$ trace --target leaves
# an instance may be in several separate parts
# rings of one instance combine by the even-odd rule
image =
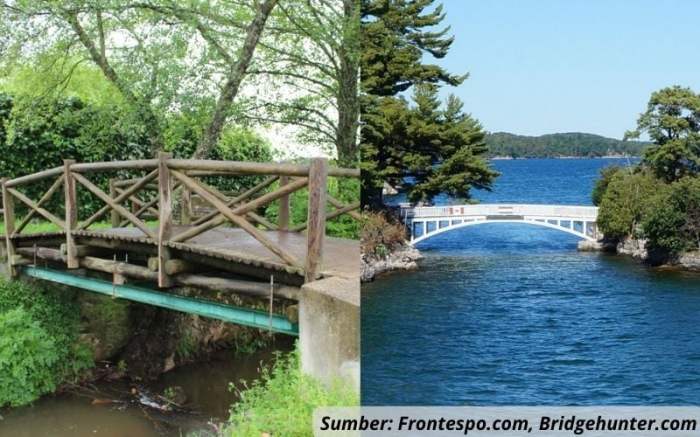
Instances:
[[[462,103],[454,96],[449,97],[445,106],[437,99],[437,86],[430,84],[424,84],[417,87],[414,96],[414,106],[404,99],[391,97],[378,98],[370,113],[365,117],[368,125],[363,134],[362,165],[365,186],[381,186],[385,181],[395,186],[403,187],[412,201],[429,201],[438,194],[443,193],[459,199],[469,199],[471,188],[490,189],[493,179],[499,174],[490,168],[485,158],[487,148],[484,141],[485,133],[478,122],[470,116],[462,112]]]
[[[335,148],[340,132],[355,151],[357,125],[357,30],[359,19],[353,9],[344,15],[344,7],[353,1],[303,0],[284,1],[285,10],[275,8],[277,0],[261,2],[148,0],[137,2],[114,0],[11,0],[0,7],[0,45],[14,56],[0,56],[0,78],[5,77],[5,90],[40,97],[62,98],[70,94],[101,104],[117,100],[144,122],[142,127],[152,150],[164,148],[168,116],[198,108],[206,124],[198,136],[199,156],[206,156],[230,121],[241,123],[254,120],[259,124],[275,123],[300,125],[306,141],[317,141],[319,131],[331,135],[321,139],[323,143]],[[340,113],[348,114],[349,125],[340,124]],[[83,84],[85,72],[93,73],[90,85]],[[251,68],[256,74],[252,81],[248,73]],[[273,14],[266,22],[270,9]]]
[[[363,126],[361,147],[363,187],[363,204],[372,207],[379,207],[382,187],[386,183],[404,188],[411,201],[429,201],[440,192],[461,199],[469,199],[471,187],[489,189],[497,173],[490,169],[485,160],[486,146],[481,124],[463,111],[463,103],[451,94],[444,103],[437,97],[440,85],[459,85],[467,77],[450,74],[440,66],[427,63],[426,58],[443,58],[454,40],[447,35],[447,29],[437,29],[444,17],[441,5],[433,8],[434,0],[362,0],[362,86]],[[413,89],[412,101],[406,100],[405,91]]]
[[[40,396],[55,390],[55,380],[53,369],[59,358],[54,341],[40,324],[32,319],[28,312],[20,307],[0,314],[0,330],[3,334],[0,338],[0,407],[7,405],[14,406],[20,406],[31,402]]]
[[[338,380],[327,386],[302,371],[298,347],[296,351],[285,356],[279,356],[272,368],[263,368],[260,377],[240,392],[240,402],[234,405],[224,435],[258,437],[264,435],[287,436],[307,436],[312,428],[313,410],[318,407],[349,406],[359,405],[358,393],[345,382]]]
[[[61,383],[72,380],[93,365],[92,354],[87,347],[78,343],[80,313],[67,290],[47,290],[35,283],[0,280],[0,377],[0,407],[6,405],[17,406],[32,402],[41,395],[51,392]]]
[[[700,250],[700,179],[693,177],[687,177],[670,184],[665,190],[660,190],[652,200],[649,212],[645,218],[643,224],[644,236],[649,239],[649,245],[651,249],[659,248],[670,254],[676,254],[684,250]]]
[[[649,206],[649,200],[663,188],[663,183],[656,178],[651,172],[641,170],[634,173],[619,171],[615,172],[611,177],[601,201],[597,220],[599,228],[607,238],[623,238],[627,236],[638,236],[639,227]]]
[[[700,94],[695,93],[691,89],[678,86],[671,86],[652,93],[645,112],[639,116],[636,130],[627,133],[626,137],[635,138],[646,132],[655,143],[644,152],[644,163],[654,170],[658,176],[669,182],[678,180],[688,175],[697,175],[700,171]]]

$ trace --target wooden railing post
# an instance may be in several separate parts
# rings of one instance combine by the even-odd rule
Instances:
[[[13,263],[15,252],[15,247],[11,237],[14,232],[15,228],[14,201],[6,186],[7,178],[2,178],[2,193],[3,215],[5,227],[5,235],[8,275],[12,278],[17,276],[17,271]]]
[[[308,189],[309,193],[307,226],[307,253],[305,267],[305,282],[310,282],[317,279],[322,264],[325,235],[327,184],[328,166],[327,158],[313,158],[309,170],[309,178]]]
[[[193,215],[192,208],[192,202],[191,191],[185,187],[182,187],[181,194],[181,208],[180,225],[187,225],[191,224]]]
[[[170,287],[172,284],[172,280],[166,272],[166,263],[171,258],[170,250],[166,245],[172,234],[172,180],[169,167],[166,162],[173,156],[169,153],[163,152],[158,152],[158,176],[159,198],[159,219],[158,242],[158,287]]]
[[[121,219],[119,213],[115,209],[111,209],[111,227],[116,228],[120,227],[120,223]],[[117,180],[114,178],[109,179],[109,189],[110,197],[114,199],[118,198],[118,192],[115,184]]]
[[[279,231],[287,231],[289,227],[290,197],[288,193],[279,199],[278,226]],[[289,182],[289,176],[281,176],[279,180],[280,180],[280,188],[288,184]]]
[[[64,160],[64,181],[65,203],[65,221],[66,249],[66,264],[68,269],[75,269],[79,267],[79,264],[73,232],[77,227],[78,223],[78,210],[75,179],[71,171],[71,167],[75,162],[75,160]]]

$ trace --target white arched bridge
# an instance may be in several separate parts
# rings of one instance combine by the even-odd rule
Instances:
[[[598,208],[590,206],[551,205],[529,204],[471,204],[467,205],[431,206],[422,206],[414,207],[402,205],[401,210],[401,215],[410,232],[410,244],[413,245],[439,234],[452,230],[468,226],[489,223],[525,223],[559,230],[590,241],[596,241],[600,236],[596,224]]]

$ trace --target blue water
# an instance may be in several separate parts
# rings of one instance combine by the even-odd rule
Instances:
[[[494,224],[467,227],[439,235],[419,245],[425,257],[419,271],[388,276],[362,287],[362,395],[364,405],[508,405],[523,404],[562,405],[632,404],[700,405],[700,275],[653,270],[625,257],[576,252],[577,237],[554,230],[530,225]],[[590,191],[600,168],[616,161],[613,159],[495,161],[494,165],[502,174],[493,192],[477,194],[483,202],[500,202],[590,204]]]

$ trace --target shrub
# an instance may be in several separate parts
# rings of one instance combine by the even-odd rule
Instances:
[[[55,380],[53,370],[60,357],[53,339],[41,325],[33,319],[29,312],[20,307],[0,314],[0,372],[0,407],[7,405],[14,406],[20,406],[31,402],[42,395],[55,390]]]
[[[268,162],[273,160],[271,145],[267,140],[248,128],[237,126],[225,128],[217,145],[206,158],[216,160]],[[224,177],[207,177],[202,179],[207,183],[214,186],[222,191],[235,192],[240,192],[252,187],[263,181],[267,176],[240,176],[236,177],[226,176]]]
[[[358,180],[341,178],[329,178],[328,185],[328,194],[345,204],[349,204],[359,201],[360,195],[360,183]],[[355,239],[359,239],[361,223],[344,213],[343,215],[327,221],[326,226],[327,235],[334,237]],[[301,224],[307,222],[308,206],[308,190],[304,189],[294,192],[290,197],[290,226]],[[279,202],[274,202],[267,207],[265,214],[266,218],[275,224],[278,218]],[[328,205],[326,212],[331,212],[334,208]]]
[[[61,165],[64,159],[74,159],[79,162],[126,160],[148,158],[152,154],[145,127],[137,115],[120,103],[88,103],[76,97],[38,99],[33,96],[12,96],[0,93],[0,164],[0,176],[12,178],[29,174]],[[273,159],[271,146],[264,138],[246,127],[235,126],[224,129],[220,140],[207,159],[267,162]],[[165,147],[177,157],[190,157],[199,141],[203,125],[208,118],[200,113],[194,111],[167,116],[163,122]],[[239,177],[207,177],[204,181],[224,191],[240,191],[259,183],[263,178],[259,176]],[[128,178],[143,175],[143,171],[95,172],[89,179],[103,190],[107,192],[109,178]],[[103,206],[103,202],[84,189],[78,189],[80,216],[85,217]],[[21,188],[31,199],[36,199],[47,190],[53,180],[47,179]],[[59,217],[63,212],[62,195],[57,194],[44,205]],[[19,201],[15,206],[20,216],[27,210]]]
[[[692,177],[686,177],[670,185],[668,189],[662,191],[651,200],[647,215],[642,224],[644,236],[648,239],[649,249],[660,249],[667,253],[672,254],[691,249],[700,249],[700,179]]]
[[[383,212],[365,212],[362,226],[361,237],[361,249],[363,254],[380,257],[384,257],[391,251],[404,244],[406,240],[406,230],[403,224],[395,220],[390,220]]]
[[[623,168],[617,165],[613,165],[603,168],[600,172],[600,177],[596,181],[591,195],[593,204],[599,206],[610,182],[617,173],[623,170]]]
[[[12,109],[10,113],[0,108],[0,122],[4,121],[4,135],[0,133],[0,175],[12,178],[62,165],[63,159],[74,159],[80,162],[103,161],[144,158],[150,154],[147,139],[139,122],[119,105],[101,105],[88,104],[77,98],[38,99],[26,96],[10,97],[3,95],[0,100],[11,101]],[[84,215],[93,212],[103,204],[85,190],[79,190],[79,204]],[[36,200],[53,181],[47,180],[38,182],[26,187],[27,195]],[[100,173],[90,178],[104,190],[108,189],[109,174]],[[49,210],[60,213],[62,209],[62,196],[56,195],[47,205]],[[25,208],[18,203],[18,209],[21,213]]]
[[[641,222],[649,206],[651,198],[665,188],[666,184],[648,171],[643,169],[632,173],[618,171],[611,177],[600,203],[597,222],[600,229],[607,238],[619,239],[629,236],[638,236]]]
[[[24,387],[27,396],[17,396],[18,385],[13,385],[8,381],[0,381],[0,406],[5,404],[18,405],[28,403],[66,381],[76,380],[84,370],[94,365],[89,347],[78,342],[80,311],[70,291],[45,288],[36,283],[28,283],[17,281],[0,280],[0,340],[0,375],[22,375],[23,369],[32,376],[23,379],[17,376],[17,383]],[[28,351],[33,349],[33,359],[28,359],[18,348],[24,348]],[[34,375],[44,381],[40,384],[34,380]]]
[[[233,406],[225,435],[240,437],[258,437],[262,435],[289,436],[304,436],[312,434],[312,418],[314,409],[323,406],[353,406],[359,404],[359,397],[353,388],[339,381],[327,388],[314,378],[302,373],[298,350],[285,357],[279,357],[271,369],[263,369],[261,376],[249,387],[240,393],[241,401]]]

